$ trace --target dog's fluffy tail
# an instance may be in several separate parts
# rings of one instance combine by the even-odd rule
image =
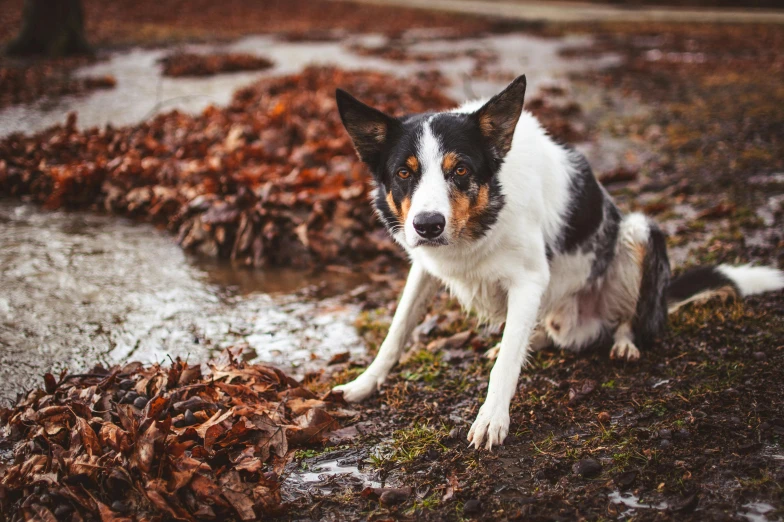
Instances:
[[[768,267],[718,265],[693,268],[686,271],[671,281],[668,288],[668,309],[670,313],[689,303],[703,303],[713,298],[720,297],[723,301],[729,298],[742,297],[777,290],[784,288],[784,271]]]

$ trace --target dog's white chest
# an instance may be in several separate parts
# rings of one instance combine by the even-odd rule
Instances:
[[[464,308],[475,312],[481,321],[491,323],[500,323],[506,321],[507,307],[507,290],[498,281],[480,280],[445,279],[444,283],[450,291],[458,300]]]

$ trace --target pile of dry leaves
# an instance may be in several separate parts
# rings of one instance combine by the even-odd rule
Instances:
[[[264,70],[273,66],[273,62],[265,58],[245,53],[235,53],[201,54],[180,52],[168,56],[160,60],[163,66],[163,75],[172,77],[199,76],[208,76],[230,72]]]
[[[93,208],[153,221],[176,233],[183,247],[213,257],[229,258],[247,266],[282,265],[304,267],[372,258],[383,252],[397,252],[385,232],[379,226],[368,201],[369,179],[341,125],[334,98],[335,87],[342,87],[381,109],[394,114],[448,108],[452,103],[439,89],[444,80],[432,73],[402,79],[375,72],[347,72],[332,68],[308,68],[300,74],[268,79],[238,91],[229,105],[222,109],[211,107],[196,116],[172,111],[132,127],[78,130],[73,114],[66,123],[31,137],[16,135],[0,141],[0,194],[28,196],[50,208]]]
[[[206,371],[178,360],[168,368],[131,363],[106,370],[97,366],[90,374],[45,376],[45,389],[32,391],[11,409],[0,409],[0,449],[12,458],[11,464],[0,462],[0,517],[4,520],[80,520],[99,519],[105,521],[171,519],[184,520],[233,518],[251,521],[281,510],[278,473],[283,469],[291,448],[318,443],[338,425],[335,419],[354,415],[334,402],[320,400],[278,369],[238,362],[237,353],[225,352],[219,360],[206,366]]]

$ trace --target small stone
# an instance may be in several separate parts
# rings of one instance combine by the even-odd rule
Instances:
[[[461,428],[457,427],[454,427],[449,433],[449,439],[453,440],[457,440],[461,438],[462,436],[462,432]]]
[[[582,477],[589,477],[597,475],[601,472],[602,468],[601,464],[594,459],[587,458],[579,461],[573,465],[572,469],[574,473]]]
[[[148,403],[148,399],[146,397],[142,396],[138,396],[133,402],[133,406],[139,409],[143,409],[147,404]]]
[[[464,503],[463,510],[463,514],[475,514],[481,511],[481,502],[477,499],[470,499]]]
[[[611,419],[610,414],[607,412],[600,412],[598,415],[598,420],[603,424],[609,423]]]
[[[760,361],[765,360],[767,356],[765,352],[757,351],[759,352],[754,352],[752,355],[755,360]]]
[[[664,428],[659,430],[658,434],[661,439],[671,439],[672,437],[672,431],[669,429]]]
[[[136,391],[132,390],[127,392],[120,403],[125,404],[132,404],[139,396],[139,395]]]
[[[54,515],[60,520],[62,519],[72,512],[73,510],[72,506],[68,504],[61,504],[56,507],[54,511]]]
[[[637,476],[637,470],[630,470],[622,473],[615,479],[616,484],[622,489],[626,489],[630,487],[634,482]]]
[[[668,449],[672,444],[670,440],[666,439],[662,439],[659,443],[659,448],[665,450],[663,449]]]
[[[134,381],[130,379],[122,380],[119,384],[119,388],[123,390],[127,391],[134,387]]]
[[[684,440],[689,439],[690,435],[689,431],[684,428],[679,429],[674,435],[676,439],[680,440]]]
[[[184,414],[182,419],[175,421],[174,426],[180,428],[190,426],[197,423],[198,419],[195,416],[192,411],[188,409]]]
[[[111,505],[111,509],[116,512],[123,513],[124,513],[128,511],[128,506],[124,503],[120,501],[114,501]]]
[[[412,491],[411,488],[390,488],[384,490],[379,497],[379,502],[384,505],[389,506],[398,504],[403,502],[410,496]]]

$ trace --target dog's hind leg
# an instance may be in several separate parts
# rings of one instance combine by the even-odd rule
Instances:
[[[669,283],[670,271],[666,248],[665,236],[655,224],[640,214],[632,214],[623,219],[615,258],[610,268],[602,297],[605,317],[609,324],[617,325],[610,358],[633,361],[640,359],[640,349],[650,344],[666,325],[667,313],[666,290]]]
[[[403,293],[386,338],[380,348],[378,355],[368,368],[356,379],[349,383],[335,387],[335,391],[342,392],[344,399],[350,402],[358,402],[368,397],[384,382],[390,370],[399,360],[403,352],[404,347],[412,331],[424,316],[428,303],[438,289],[438,281],[417,263],[413,263]]]

